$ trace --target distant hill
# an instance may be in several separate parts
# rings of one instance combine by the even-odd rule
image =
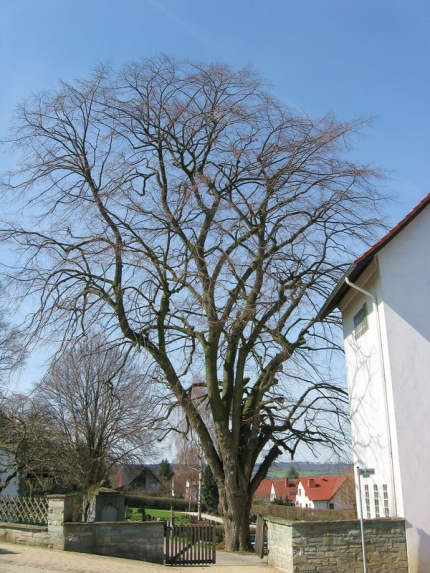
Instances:
[[[292,467],[296,469],[300,476],[317,475],[336,475],[353,472],[353,465],[345,463],[317,462],[312,462],[296,461],[288,462],[278,461],[273,464],[268,472],[267,477],[274,479],[282,479]]]

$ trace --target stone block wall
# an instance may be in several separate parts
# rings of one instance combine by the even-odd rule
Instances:
[[[72,520],[72,513],[73,509],[72,504],[72,497],[67,495],[48,495],[48,530],[50,537],[51,546],[60,550],[64,549],[64,537],[63,526],[64,522]]]
[[[362,573],[363,567],[360,525],[358,520],[348,521],[314,522],[289,522],[276,518],[267,518],[268,531],[269,565],[279,568],[290,573]],[[408,573],[405,527],[404,519],[376,519],[365,521],[365,538],[368,573]]]
[[[129,558],[162,564],[164,560],[164,522],[98,522],[94,523],[68,523],[64,525],[65,544],[64,549],[70,551],[93,553],[102,555]]]
[[[34,526],[11,523],[0,523],[0,540],[12,543],[48,547],[61,550],[91,553],[135,559],[162,564],[164,560],[164,522],[110,522],[72,523],[68,522],[72,516],[72,497],[65,495],[53,495],[49,497],[48,517],[48,526]]]
[[[50,534],[46,526],[35,526],[7,523],[0,523],[0,542],[5,542],[32,546],[53,547]]]

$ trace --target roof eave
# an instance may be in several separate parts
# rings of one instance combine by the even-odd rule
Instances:
[[[337,285],[322,307],[317,316],[317,320],[322,320],[328,316],[335,308],[339,306],[340,302],[350,288],[345,282],[345,278],[349,278],[353,282],[361,275],[380,250],[395,237],[430,204],[430,193],[413,209],[396,225],[377,242],[358,258],[354,262],[349,268]]]

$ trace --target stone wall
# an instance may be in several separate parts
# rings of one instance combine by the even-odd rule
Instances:
[[[48,532],[50,536],[50,546],[60,550],[64,549],[64,537],[63,524],[68,521],[71,521],[73,509],[72,501],[72,497],[67,495],[48,495]]]
[[[65,539],[64,550],[69,551],[92,553],[103,555],[129,558],[162,564],[164,560],[164,522],[98,522],[94,523],[64,523],[64,533]]]
[[[164,560],[164,522],[113,522],[71,523],[66,521],[71,520],[72,510],[72,497],[65,495],[53,495],[49,497],[48,517],[48,526],[34,526],[11,523],[0,523],[0,540],[12,543],[53,548],[61,550],[91,553],[135,559],[162,564]]]
[[[360,525],[358,520],[348,521],[314,522],[289,522],[276,518],[267,518],[268,531],[269,565],[276,567],[291,573],[309,573],[313,572],[324,573],[362,573],[363,567]],[[408,573],[405,527],[404,519],[376,519],[365,521],[365,538],[368,569],[369,573]]]
[[[19,524],[5,523],[0,523],[0,542],[6,542],[26,545],[48,547],[53,547],[53,542],[51,541],[51,537],[46,526],[35,526]]]

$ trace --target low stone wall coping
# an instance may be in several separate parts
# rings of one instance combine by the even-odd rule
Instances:
[[[64,522],[64,525],[68,527],[73,526],[98,527],[102,526],[117,527],[124,527],[124,526],[137,528],[159,526],[161,522],[162,524],[167,523],[163,520],[158,521],[119,521],[109,522],[105,521],[101,522]]]
[[[268,522],[295,527],[293,526],[307,526],[318,527],[321,525],[327,526],[327,524],[350,524],[355,526],[361,522],[357,519],[349,520],[319,521],[289,520],[275,516],[268,516],[263,518]],[[368,524],[374,525],[376,523],[378,524],[382,522],[391,523],[395,522],[404,523],[404,518],[394,517],[364,520],[363,521],[365,525]]]
[[[41,532],[48,531],[48,527],[43,525],[41,526],[25,524],[21,524],[10,522],[0,522],[0,529],[10,529],[35,532]]]

